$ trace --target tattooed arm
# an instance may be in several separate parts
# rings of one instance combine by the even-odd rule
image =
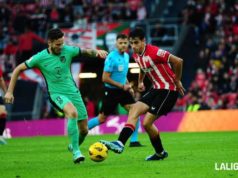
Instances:
[[[106,57],[108,53],[108,52],[104,50],[100,50],[88,49],[81,49],[81,54],[82,56],[91,57],[95,57],[106,58]]]

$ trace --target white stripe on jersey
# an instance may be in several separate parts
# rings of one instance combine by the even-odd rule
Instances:
[[[169,83],[165,81],[164,77],[162,75],[155,64],[154,63],[152,59],[148,56],[150,64],[151,64],[151,68],[152,66],[154,70],[157,75],[161,81],[163,84],[164,82],[165,88],[165,89],[169,89]],[[151,74],[152,78],[153,77],[154,82],[159,84],[157,80],[155,79],[154,78]]]

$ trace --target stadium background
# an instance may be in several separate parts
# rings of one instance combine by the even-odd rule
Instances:
[[[85,48],[99,48],[111,51],[116,33],[128,33],[130,29],[138,25],[145,29],[147,42],[157,45],[184,59],[183,77],[182,81],[187,91],[185,97],[180,97],[174,108],[174,114],[167,120],[172,122],[179,115],[180,120],[174,129],[169,130],[165,127],[161,127],[161,131],[198,131],[221,130],[238,130],[237,112],[238,102],[237,96],[238,82],[238,57],[237,53],[238,29],[238,2],[231,0],[182,0],[178,1],[170,0],[151,0],[147,1],[137,0],[110,1],[106,0],[46,0],[1,0],[0,5],[0,63],[4,73],[4,78],[8,81],[15,66],[37,52],[46,47],[45,39],[47,30],[52,27],[61,27],[65,33],[66,43],[75,45]],[[8,110],[8,126],[13,136],[28,136],[27,129],[23,135],[16,132],[19,127],[14,125],[22,123],[22,127],[27,126],[28,130],[35,130],[34,135],[44,135],[44,131],[39,128],[40,122],[55,122],[59,124],[63,120],[61,113],[53,109],[48,102],[45,86],[39,71],[33,69],[22,74],[17,84],[15,92],[15,104],[7,106]],[[90,117],[97,115],[103,88],[101,80],[103,65],[103,59],[76,58],[72,66],[73,74],[83,96]],[[137,68],[132,64],[127,78],[136,86]],[[106,125],[107,128],[113,127],[118,128],[126,119],[117,118],[114,125]],[[116,112],[123,118],[126,113],[120,106]],[[85,73],[93,74],[92,78],[85,78]],[[36,121],[38,127],[28,126]],[[91,133],[105,133],[99,130]],[[181,127],[186,122],[186,130]],[[146,82],[148,90],[150,82]],[[57,135],[57,133],[50,133],[50,135]],[[138,92],[137,99],[141,96]],[[64,133],[64,127],[60,134]],[[134,63],[133,58],[130,63]]]
[[[91,144],[101,139],[114,140],[118,137],[117,133],[121,130],[127,117],[126,113],[120,107],[114,112],[120,114],[110,116],[108,122],[92,130],[80,148],[86,159],[84,163],[79,165],[74,165],[67,150],[66,121],[61,114],[53,109],[48,102],[44,83],[38,70],[29,70],[23,73],[17,83],[17,88],[15,92],[15,104],[6,106],[8,110],[7,127],[3,136],[9,138],[6,145],[0,145],[0,177],[7,178],[17,177],[34,178],[64,178],[72,177],[123,178],[127,177],[140,178],[148,177],[153,178],[196,178],[207,177],[212,178],[237,177],[238,156],[238,101],[237,97],[238,81],[238,58],[237,54],[238,28],[238,0],[99,0],[0,0],[0,66],[4,72],[4,78],[8,82],[12,71],[16,65],[47,46],[44,41],[47,30],[52,27],[61,27],[64,31],[67,42],[82,47],[102,48],[110,50],[115,38],[115,33],[122,32],[128,33],[130,29],[138,25],[145,29],[147,42],[157,45],[184,59],[183,77],[182,81],[187,91],[185,97],[180,97],[173,111],[156,122],[165,147],[169,154],[169,158],[163,161],[148,162],[143,159],[154,151],[149,142],[148,137],[140,127],[139,141],[145,146],[138,148],[130,148],[126,144],[124,154],[118,155],[110,152],[107,159],[99,164],[89,160],[88,149]],[[97,115],[103,86],[101,79],[103,64],[103,59],[76,58],[72,66],[72,72],[86,103],[90,117]],[[129,80],[136,84],[137,74],[136,65],[130,64]],[[90,73],[90,78],[85,78],[85,72]],[[150,88],[148,80],[145,85]],[[137,98],[141,96],[137,93]],[[131,63],[135,62],[131,59]]]

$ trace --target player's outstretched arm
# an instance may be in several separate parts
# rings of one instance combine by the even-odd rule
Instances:
[[[86,49],[82,49],[81,52],[82,56],[93,57],[95,57],[106,58],[108,54],[108,52],[104,50],[100,50]]]
[[[26,67],[25,63],[22,63],[18,65],[14,70],[12,74],[8,89],[5,95],[4,99],[6,103],[13,103],[14,99],[14,98],[13,94],[14,90],[18,77],[20,73],[21,72],[27,69],[27,65]]]

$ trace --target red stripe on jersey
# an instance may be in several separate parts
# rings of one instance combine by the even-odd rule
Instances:
[[[3,75],[2,69],[0,67],[0,77],[4,76]]]

